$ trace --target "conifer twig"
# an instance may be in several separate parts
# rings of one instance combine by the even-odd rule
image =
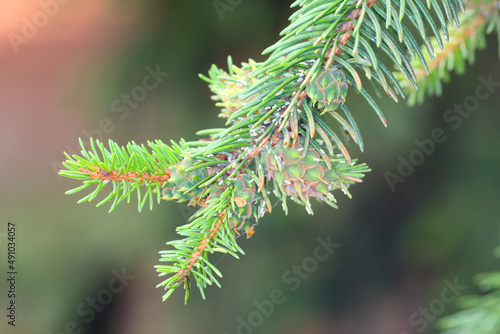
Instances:
[[[181,239],[168,242],[169,249],[160,252],[162,264],[155,267],[164,280],[157,286],[165,288],[164,301],[183,283],[186,290],[185,302],[189,297],[189,282],[192,277],[204,298],[204,289],[211,284],[220,285],[216,276],[223,277],[208,256],[214,253],[244,254],[235,239],[245,233],[251,236],[259,219],[274,207],[273,200],[280,202],[286,214],[289,199],[303,206],[309,214],[313,214],[311,199],[337,207],[334,192],[339,189],[350,198],[349,186],[359,182],[370,169],[348,152],[346,143],[351,139],[363,151],[363,139],[354,117],[348,107],[348,91],[361,96],[386,127],[386,118],[369,91],[364,88],[365,80],[373,83],[375,95],[385,91],[395,102],[409,92],[411,101],[417,94],[410,90],[420,87],[419,94],[433,93],[441,82],[443,64],[467,44],[470,58],[486,33],[498,27],[498,0],[471,0],[469,6],[470,13],[460,14],[466,7],[464,0],[413,0],[409,1],[343,0],[297,0],[292,5],[298,9],[290,18],[290,24],[281,32],[282,38],[264,51],[269,59],[261,63],[250,60],[237,67],[229,56],[227,72],[213,65],[207,76],[201,75],[214,94],[212,98],[221,109],[219,116],[225,119],[225,127],[199,131],[200,140],[172,142],[170,146],[160,141],[148,142],[149,148],[131,142],[124,148],[109,140],[108,148],[98,141],[90,141],[91,147],[88,151],[81,141],[82,155],[68,156],[60,175],[83,181],[83,185],[67,192],[71,194],[95,185],[94,190],[79,201],[92,201],[110,183],[113,189],[97,206],[114,199],[110,212],[136,192],[140,211],[148,199],[152,208],[153,198],[186,203],[199,208],[186,224],[176,228]],[[466,25],[464,31],[448,27],[461,21]]]

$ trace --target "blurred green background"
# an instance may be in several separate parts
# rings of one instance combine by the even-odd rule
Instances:
[[[373,168],[362,184],[352,187],[353,200],[338,193],[339,211],[315,203],[313,217],[293,203],[287,217],[278,206],[260,221],[253,237],[240,243],[246,254],[239,261],[226,255],[217,263],[224,276],[221,288],[208,288],[205,302],[193,288],[190,304],[183,306],[183,291],[177,291],[169,301],[161,302],[162,290],[154,288],[160,281],[154,269],[166,242],[177,237],[175,227],[184,223],[192,211],[174,203],[163,202],[151,211],[137,212],[136,204],[122,205],[110,215],[107,207],[95,208],[95,204],[76,204],[80,195],[65,196],[64,192],[77,186],[78,182],[60,178],[56,173],[65,151],[78,151],[77,139],[88,134],[105,141],[112,139],[123,145],[130,141],[194,139],[196,130],[223,125],[206,84],[196,76],[207,72],[212,62],[225,68],[228,53],[237,64],[250,58],[264,61],[261,51],[276,40],[292,12],[287,1],[242,1],[220,15],[211,1],[73,1],[63,4],[28,0],[20,3],[8,2],[0,4],[0,114],[1,185],[0,200],[0,246],[2,277],[6,276],[6,238],[8,220],[17,223],[18,308],[16,328],[6,325],[7,281],[0,280],[0,300],[3,309],[0,333],[289,333],[388,334],[434,332],[435,318],[456,311],[455,304],[438,302],[448,282],[457,281],[468,289],[459,293],[475,292],[471,279],[475,273],[497,269],[500,263],[492,254],[499,242],[500,130],[500,95],[496,90],[455,129],[442,119],[446,111],[475,93],[480,76],[500,81],[496,38],[489,36],[487,49],[479,52],[464,76],[453,75],[440,98],[428,98],[424,104],[409,109],[403,101],[397,104],[384,97],[378,101],[388,120],[387,130],[361,97],[350,91],[347,102],[362,132],[366,148],[363,153],[351,143],[350,153]],[[397,183],[392,192],[383,173],[397,171],[401,157],[408,159],[417,147],[414,141],[428,139],[435,128],[442,128],[447,137],[403,183]],[[112,103],[142,84],[148,67],[170,73],[165,79],[126,115],[113,112]],[[328,238],[341,246],[303,278],[295,291],[282,277],[295,266],[305,264],[318,245],[317,237]],[[52,3],[51,17],[21,42],[13,43],[14,34],[21,35],[27,20],[42,19],[43,4]],[[258,311],[256,304],[266,304],[275,289],[283,291],[284,301],[268,312]],[[123,270],[130,277],[122,291],[109,294],[109,283]],[[92,313],[90,303],[97,297],[106,302]],[[428,317],[421,316],[419,309],[433,306]],[[242,328],[240,320],[256,326]]]

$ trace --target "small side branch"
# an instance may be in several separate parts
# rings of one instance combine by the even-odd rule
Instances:
[[[219,215],[219,220],[215,223],[214,227],[210,230],[210,234],[202,240],[200,244],[197,248],[191,255],[188,265],[183,269],[182,269],[177,272],[181,275],[178,281],[179,282],[186,280],[194,264],[199,260],[199,256],[201,256],[206,249],[207,245],[211,242],[219,230],[225,217],[226,209],[224,209]]]

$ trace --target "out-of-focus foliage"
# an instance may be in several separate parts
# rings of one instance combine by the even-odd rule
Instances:
[[[470,295],[461,297],[457,303],[462,310],[454,314],[441,319],[438,324],[438,327],[444,330],[442,334],[468,334],[472,333],[479,334],[496,334],[500,333],[500,271],[477,274],[474,279],[476,284],[482,293],[481,295]]]

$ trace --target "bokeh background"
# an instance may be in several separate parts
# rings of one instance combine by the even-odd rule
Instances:
[[[94,203],[76,204],[81,195],[64,196],[64,192],[79,185],[76,181],[59,178],[56,172],[66,152],[78,151],[78,137],[112,139],[123,145],[130,141],[194,139],[196,130],[223,125],[206,84],[196,76],[207,71],[212,63],[224,67],[229,53],[237,64],[248,59],[265,60],[260,51],[274,42],[292,12],[287,1],[241,1],[219,16],[212,1],[48,1],[25,0],[21,2],[5,1],[0,4],[0,246],[2,277],[6,277],[6,228],[8,220],[17,223],[18,308],[16,328],[6,325],[7,280],[0,279],[1,333],[290,333],[389,334],[434,332],[435,319],[456,310],[453,302],[437,308],[446,280],[468,286],[461,294],[476,291],[471,279],[475,273],[497,269],[500,264],[492,252],[499,243],[500,210],[499,206],[500,124],[500,94],[496,91],[455,130],[442,119],[445,111],[475,93],[479,76],[500,79],[496,37],[488,37],[488,48],[477,53],[476,61],[463,76],[453,75],[440,98],[428,98],[423,105],[408,108],[403,101],[397,104],[384,97],[379,102],[390,125],[386,129],[361,98],[351,91],[347,100],[365,140],[365,152],[350,144],[350,152],[373,168],[362,183],[352,188],[353,200],[338,194],[340,210],[315,204],[313,217],[293,203],[287,217],[278,208],[261,220],[252,239],[240,239],[246,254],[239,261],[226,255],[217,264],[224,275],[221,288],[208,288],[205,302],[194,287],[189,305],[184,306],[182,290],[165,302],[161,302],[162,290],[154,288],[160,281],[154,269],[166,241],[176,238],[175,227],[184,223],[191,211],[174,203],[163,203],[138,214],[136,204],[123,204],[109,215],[107,206],[96,208]],[[397,171],[401,157],[407,159],[417,147],[414,141],[429,138],[435,128],[442,128],[448,138],[392,192],[383,173]],[[301,265],[318,245],[317,237],[328,238],[341,246],[293,290],[281,277],[295,265]],[[141,83],[150,66],[170,74],[124,117],[112,111],[112,103]],[[125,287],[90,317],[88,302],[104,293],[117,271],[132,276]],[[256,304],[268,299],[275,288],[283,291],[286,300],[263,318],[256,328],[239,329],[239,317],[254,324],[259,321]],[[13,43],[14,34],[21,37],[23,26],[35,19],[40,25],[24,40]],[[429,317],[412,314],[435,303]],[[40,12],[49,10],[53,14],[45,23]],[[103,119],[107,119],[106,133],[100,130]]]

